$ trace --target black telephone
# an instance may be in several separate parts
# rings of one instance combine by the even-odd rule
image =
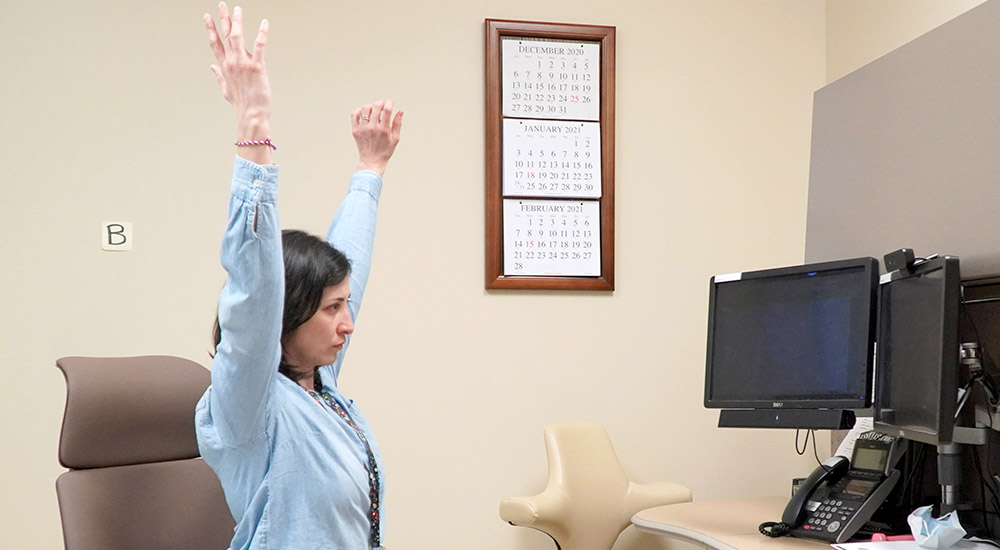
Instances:
[[[781,523],[762,524],[760,532],[771,537],[787,534],[839,543],[847,541],[867,522],[888,496],[899,480],[900,472],[894,469],[902,450],[897,447],[895,438],[867,431],[856,440],[851,462],[843,456],[834,456],[815,470],[798,488],[784,511]]]

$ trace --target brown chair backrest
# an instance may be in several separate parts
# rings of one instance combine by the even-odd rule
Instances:
[[[176,357],[150,356],[125,358],[96,358],[68,357],[56,361],[67,381],[67,398],[59,447],[59,462],[71,470],[58,477],[56,485],[66,550],[224,550],[232,539],[234,524],[218,480],[209,467],[199,458],[194,423],[195,404],[210,383],[210,372],[199,364]]]

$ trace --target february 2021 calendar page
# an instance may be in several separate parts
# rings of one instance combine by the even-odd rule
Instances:
[[[562,275],[595,276],[600,275],[600,222],[599,203],[595,201],[529,200],[504,199],[504,275],[558,276]]]

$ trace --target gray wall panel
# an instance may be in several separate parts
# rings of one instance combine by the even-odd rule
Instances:
[[[913,247],[918,256],[936,253],[960,256],[964,278],[1000,274],[1000,153],[1000,0],[989,1],[815,92],[805,259],[813,262],[868,255],[881,259],[885,253],[903,247]]]

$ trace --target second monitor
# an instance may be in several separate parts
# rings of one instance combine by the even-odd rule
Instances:
[[[957,401],[959,352],[958,329],[961,287],[958,257],[940,257],[913,266],[883,275],[881,281],[875,410],[874,421],[878,431],[933,445],[951,442]]]

